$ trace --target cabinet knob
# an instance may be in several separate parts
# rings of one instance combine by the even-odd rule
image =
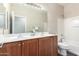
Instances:
[[[24,43],[21,44],[24,45]]]
[[[21,44],[18,44],[18,46],[21,46]]]

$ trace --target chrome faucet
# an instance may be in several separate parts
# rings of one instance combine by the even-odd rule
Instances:
[[[18,34],[18,38],[22,38],[22,34]]]

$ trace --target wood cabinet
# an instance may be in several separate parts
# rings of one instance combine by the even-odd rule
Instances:
[[[39,41],[39,56],[50,56],[51,54],[51,38],[50,37],[46,37],[44,38],[40,38]]]
[[[59,55],[58,54],[58,45],[57,36],[52,37],[55,38],[51,41],[53,41],[52,46],[53,44],[53,51],[54,49],[53,54],[55,56]]]
[[[57,36],[53,36],[55,37],[50,37],[40,38],[39,41],[39,56],[57,56],[58,53],[57,48]]]
[[[21,56],[21,42],[11,42],[13,43],[9,43],[3,44],[2,48],[0,48],[0,55],[3,56]]]
[[[4,47],[0,48],[0,55],[3,56],[57,56],[57,46],[58,48],[57,44],[58,46],[57,41],[57,36],[49,36],[51,37],[46,37],[34,39],[27,40],[16,42],[7,43],[3,44],[3,46]]]
[[[22,55],[25,56],[38,56],[38,39],[30,39],[32,40],[22,41]]]

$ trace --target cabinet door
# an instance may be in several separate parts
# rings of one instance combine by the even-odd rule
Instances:
[[[52,38],[51,36],[51,55],[53,56],[57,56],[58,54],[58,45],[57,36],[53,36]]]
[[[19,42],[11,42],[13,43],[8,43],[4,44],[2,48],[0,48],[0,55],[5,56],[20,56],[21,54],[21,43]]]
[[[54,51],[54,56],[57,56],[58,54],[58,45],[57,36],[54,36],[54,41],[53,39],[54,43],[53,45],[54,49],[53,48]]]
[[[37,56],[38,54],[38,40],[37,39],[33,39],[31,40],[23,41],[22,44],[22,55],[25,56]]]
[[[39,41],[39,56],[51,56],[51,38],[50,37],[46,37],[44,38],[40,38]]]

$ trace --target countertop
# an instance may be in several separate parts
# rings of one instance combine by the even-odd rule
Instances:
[[[6,43],[19,41],[27,40],[31,39],[40,38],[52,36],[57,36],[57,34],[44,34],[34,35],[30,35],[18,34],[12,34],[14,35],[4,36],[6,35],[1,35],[0,38],[0,43]]]

